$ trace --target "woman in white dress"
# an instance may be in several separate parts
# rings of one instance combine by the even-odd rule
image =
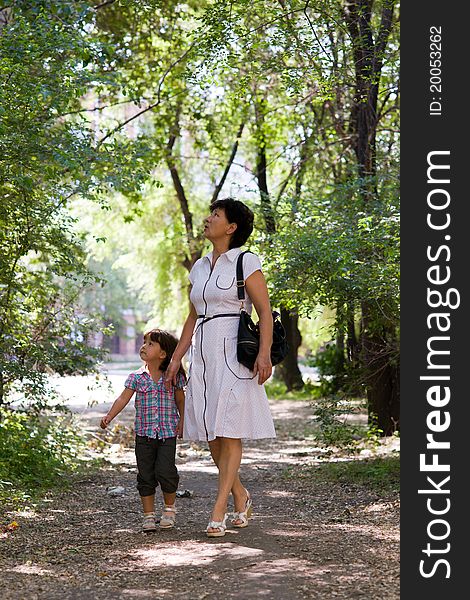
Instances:
[[[238,477],[242,454],[242,439],[275,438],[273,421],[263,383],[271,376],[272,368],[270,356],[273,322],[267,287],[259,258],[253,253],[243,255],[243,269],[246,293],[244,308],[250,313],[254,304],[260,320],[260,347],[253,371],[237,362],[236,349],[240,307],[237,291],[236,262],[242,248],[253,230],[253,212],[242,202],[229,198],[215,202],[210,206],[211,214],[205,219],[204,236],[212,242],[213,250],[195,263],[189,275],[191,286],[189,314],[185,322],[179,342],[166,373],[168,384],[175,379],[183,357],[192,344],[192,357],[186,393],[183,438],[196,441],[201,440],[208,442],[212,457],[219,470],[217,496],[206,532],[209,537],[225,536],[228,498],[231,492],[234,500],[234,516],[231,522],[233,527],[246,527],[252,510],[252,499]]]

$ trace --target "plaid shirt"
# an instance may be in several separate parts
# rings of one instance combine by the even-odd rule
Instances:
[[[135,404],[136,413],[135,420],[135,433],[140,436],[146,436],[152,438],[164,439],[176,436],[176,430],[179,419],[179,415],[175,400],[175,385],[168,392],[165,386],[163,375],[156,384],[147,370],[143,367],[138,371],[130,374],[125,381],[125,387],[136,391]],[[178,372],[176,388],[181,390],[186,382],[185,376]]]

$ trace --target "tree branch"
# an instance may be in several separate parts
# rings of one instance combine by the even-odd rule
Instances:
[[[189,249],[191,257],[191,261],[183,261],[184,266],[189,270],[198,256],[198,251],[196,247],[196,241],[193,229],[193,221],[192,216],[182,182],[177,169],[173,154],[174,145],[177,138],[177,134],[173,132],[170,136],[167,146],[167,153],[166,160],[170,173],[175,191],[183,214]],[[179,109],[175,119],[175,128],[178,129],[179,113]]]
[[[277,207],[288,184],[290,180],[295,173],[296,170],[295,165],[292,165],[289,173],[285,179],[280,186],[275,203],[275,207]]]
[[[67,116],[89,112],[94,112],[101,111],[118,106],[131,103],[136,103],[136,100],[125,100],[118,102],[101,106],[96,106],[92,108],[84,108],[74,111],[67,112],[56,116],[50,118],[61,118]]]
[[[387,41],[391,31],[393,23],[393,16],[395,0],[389,0],[383,4],[382,17],[377,39],[375,57],[380,65],[381,68],[383,53],[385,49]],[[378,73],[379,69],[374,64],[374,71]]]
[[[97,10],[112,4],[117,0],[105,0],[99,4],[95,6],[94,5],[94,10]]]
[[[307,0],[303,9],[303,12],[307,20],[311,30],[317,42],[325,54],[325,55],[329,56],[328,52],[326,50],[322,44],[316,33],[315,29],[311,20],[307,12],[308,6],[311,0]]]
[[[224,172],[219,182],[216,186],[211,200],[211,204],[216,201],[224,184],[234,160],[238,149],[239,141],[242,135],[245,124],[243,121],[240,125],[237,135],[235,143],[233,145],[231,154],[228,161]]]
[[[164,81],[173,68],[174,67],[185,58],[194,47],[196,42],[194,40],[186,51],[174,61],[172,62],[163,74],[158,84],[157,97],[157,101],[123,122],[119,124],[98,141],[97,146],[98,147],[107,139],[115,134],[129,123],[143,114],[158,107],[161,102],[161,92]],[[174,97],[184,92],[186,90],[182,90],[173,95]]]

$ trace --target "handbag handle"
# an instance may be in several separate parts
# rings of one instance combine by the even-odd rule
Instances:
[[[241,308],[243,309],[245,297],[245,282],[243,272],[243,255],[247,253],[253,253],[248,250],[240,253],[237,260],[236,270],[237,284],[237,290],[238,298],[241,302]],[[281,316],[278,312],[272,310],[273,318],[275,319]]]
[[[240,253],[237,260],[236,270],[238,299],[242,301],[242,306],[245,299],[245,282],[243,272],[243,258],[244,254],[249,253],[253,253],[248,250]]]

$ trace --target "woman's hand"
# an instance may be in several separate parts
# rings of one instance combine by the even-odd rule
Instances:
[[[253,371],[254,375],[258,374],[258,384],[261,385],[271,376],[272,372],[272,366],[271,359],[269,354],[260,352],[257,357],[255,362]]]
[[[176,377],[181,366],[181,360],[176,360],[172,358],[165,372],[165,378],[164,380],[166,389],[169,391],[172,385],[176,385]]]
[[[183,437],[183,420],[181,417],[180,419],[177,426],[176,431],[177,438],[180,439]]]
[[[108,415],[106,415],[101,419],[100,426],[102,429],[106,429],[112,419],[110,419]]]

